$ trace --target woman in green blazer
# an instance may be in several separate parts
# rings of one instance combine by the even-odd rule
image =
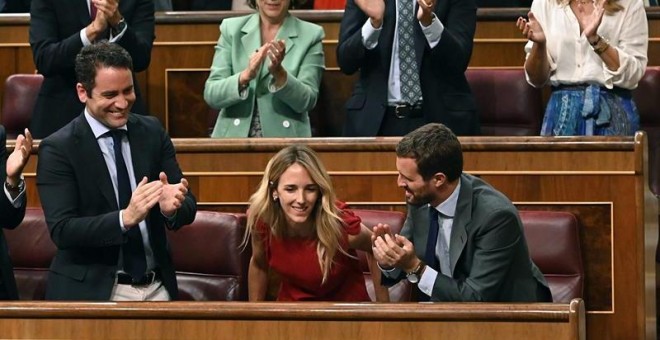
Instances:
[[[322,44],[324,33],[320,26],[303,21],[288,13],[293,0],[247,0],[250,7],[257,9],[258,13],[223,20],[220,26],[221,35],[217,44],[210,74],[205,86],[204,97],[210,107],[221,110],[212,133],[211,137],[311,137],[311,130],[308,113],[316,104],[322,73],[325,65]]]

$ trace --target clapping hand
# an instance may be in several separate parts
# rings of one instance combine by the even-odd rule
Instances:
[[[524,37],[536,43],[544,44],[546,42],[546,38],[544,32],[539,23],[536,19],[533,13],[530,11],[528,14],[528,20],[522,17],[518,17],[516,25],[521,32]]]

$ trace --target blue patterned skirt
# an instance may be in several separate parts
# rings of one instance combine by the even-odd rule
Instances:
[[[544,117],[541,132],[541,136],[566,136],[589,135],[633,135],[639,128],[639,113],[632,99],[631,91],[618,88],[611,90],[595,85],[567,85],[565,86],[554,87]]]

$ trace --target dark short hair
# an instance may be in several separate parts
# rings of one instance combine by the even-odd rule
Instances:
[[[304,4],[308,1],[306,0],[290,0],[289,9],[297,9],[301,8],[303,4]],[[251,8],[253,9],[257,9],[257,0],[246,0],[246,4]]]
[[[420,174],[424,180],[428,180],[435,174],[439,172],[443,172],[449,181],[454,181],[460,176],[463,170],[463,161],[461,145],[456,136],[449,128],[442,124],[436,123],[429,123],[409,133],[401,139],[396,148],[396,156],[402,158],[414,158]]]
[[[110,67],[117,68],[125,68],[133,71],[132,59],[129,53],[123,48],[117,44],[105,40],[83,47],[76,57],[75,62],[75,71],[78,82],[82,84],[89,95],[95,85],[95,78],[97,73],[97,69]]]

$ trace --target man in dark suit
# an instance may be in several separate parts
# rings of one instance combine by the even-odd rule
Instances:
[[[15,229],[22,221],[25,215],[26,203],[25,184],[22,178],[22,172],[30,157],[32,145],[32,138],[30,133],[26,128],[25,135],[19,135],[16,139],[14,151],[7,157],[6,143],[6,135],[4,127],[0,125],[0,178],[4,184],[3,194],[0,194],[0,223],[4,229]],[[16,300],[19,298],[12,266],[3,232],[0,229],[0,300]]]
[[[193,222],[196,211],[196,202],[178,165],[173,144],[156,118],[128,113],[135,99],[130,55],[117,44],[100,42],[83,48],[76,58],[77,90],[79,98],[85,105],[84,112],[64,127],[43,140],[40,145],[37,172],[37,186],[52,239],[58,249],[51,264],[46,293],[46,299],[65,300],[168,300],[177,298],[177,286],[174,268],[168,249],[165,228],[176,229]]]
[[[374,228],[373,245],[374,255],[383,271],[383,283],[391,284],[405,278],[418,287],[418,300],[468,302],[522,302],[551,301],[551,295],[547,284],[542,274],[530,258],[521,222],[516,209],[508,198],[477,177],[462,173],[463,162],[461,146],[455,135],[444,125],[433,123],[419,128],[405,136],[397,146],[398,186],[404,189],[408,206],[408,214],[400,235],[391,235],[387,226],[379,225]]]
[[[402,0],[391,1],[377,0],[348,0],[341,24],[337,55],[340,70],[349,75],[359,71],[360,75],[351,98],[347,101],[344,134],[350,136],[403,135],[428,122],[442,122],[459,135],[476,135],[480,132],[475,102],[464,74],[471,56],[476,22],[476,6],[474,0],[419,0],[420,5],[414,1]],[[406,101],[403,85],[406,81],[405,74],[400,67],[404,65],[399,53],[407,50],[418,75],[416,83],[421,87],[421,98],[413,102]],[[407,5],[412,27],[410,35],[399,33],[400,21],[405,18],[397,18],[397,13],[402,12],[397,7],[397,1],[403,1],[402,11]],[[411,40],[410,47],[400,46]],[[399,40],[399,36],[411,38]]]
[[[84,107],[77,98],[74,65],[75,57],[82,47],[104,39],[117,43],[127,50],[133,59],[135,73],[143,71],[149,66],[154,35],[154,4],[152,0],[71,0],[67,1],[49,0],[33,0],[30,17],[30,44],[32,49],[34,62],[39,73],[44,74],[44,81],[39,93],[32,116],[30,128],[35,138],[44,138],[70,122]],[[132,112],[146,114],[146,107],[142,100],[139,89],[136,83],[135,90],[137,98]]]
[[[0,0],[0,13],[29,13],[31,0]]]

